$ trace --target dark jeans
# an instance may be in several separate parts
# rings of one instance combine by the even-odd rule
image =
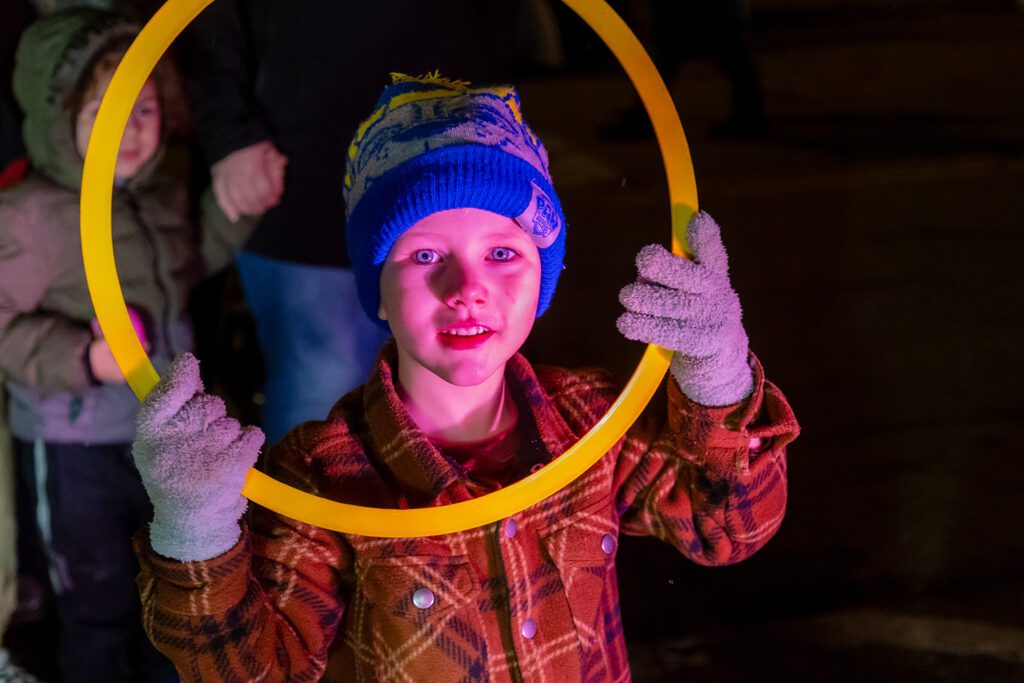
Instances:
[[[27,481],[39,533],[49,562],[49,574],[54,589],[59,627],[58,662],[63,683],[117,683],[125,680],[152,683],[178,680],[171,664],[151,646],[141,627],[140,601],[135,583],[138,567],[131,545],[132,535],[151,519],[152,509],[132,460],[130,444],[98,445],[34,443],[15,440],[15,449]]]

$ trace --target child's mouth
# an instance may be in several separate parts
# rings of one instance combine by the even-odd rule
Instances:
[[[462,325],[442,330],[438,335],[439,342],[445,347],[458,350],[463,350],[477,348],[483,344],[494,335],[494,331],[482,325]]]

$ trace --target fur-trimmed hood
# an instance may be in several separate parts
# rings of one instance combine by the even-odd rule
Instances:
[[[95,62],[96,57],[114,43],[133,39],[140,27],[117,13],[86,7],[81,7],[52,14],[33,23],[24,33],[17,48],[13,78],[15,97],[24,114],[23,139],[34,169],[64,186],[76,189],[80,187],[83,163],[75,144],[75,112],[70,111],[69,99]],[[135,186],[156,167],[162,154],[158,153],[129,181]]]

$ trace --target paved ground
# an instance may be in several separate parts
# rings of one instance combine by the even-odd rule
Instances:
[[[1024,248],[1024,14],[1013,2],[918,0],[752,0],[756,42],[770,122],[767,138],[752,141],[718,140],[707,133],[727,113],[727,85],[710,64],[684,66],[674,87],[694,157],[702,205],[722,223],[753,347],[795,406],[805,431],[791,452],[791,506],[784,528],[763,553],[741,566],[711,570],[694,567],[654,541],[625,539],[620,560],[624,615],[637,681],[1024,681],[1024,502],[1017,470],[1020,456],[1024,270],[1017,262]],[[571,221],[568,269],[553,309],[538,325],[530,356],[563,364],[606,364],[626,377],[641,351],[615,334],[616,290],[632,277],[631,256],[642,244],[667,238],[667,198],[654,143],[601,141],[597,130],[629,104],[630,86],[613,68],[534,79],[522,84],[525,112],[551,148],[556,179]]]

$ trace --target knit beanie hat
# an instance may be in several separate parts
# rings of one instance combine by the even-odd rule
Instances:
[[[441,211],[460,208],[477,208],[508,217],[519,223],[538,245],[542,270],[537,316],[548,308],[562,268],[565,249],[565,218],[551,182],[546,149],[522,119],[518,93],[510,86],[471,88],[468,83],[443,79],[435,73],[416,78],[392,73],[393,83],[385,88],[371,116],[359,126],[348,152],[344,192],[347,209],[347,244],[361,304],[370,319],[379,322],[380,276],[384,261],[397,238],[421,219]]]

